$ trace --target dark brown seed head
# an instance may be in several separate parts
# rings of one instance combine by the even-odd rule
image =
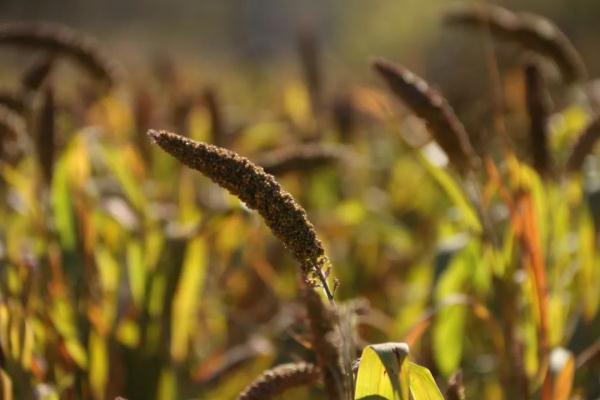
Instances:
[[[21,23],[0,25],[0,45],[4,45],[46,51],[67,57],[78,63],[93,76],[111,86],[116,82],[117,78],[116,68],[108,58],[102,54],[97,45],[92,39],[63,26],[51,24]]]
[[[593,150],[595,144],[600,138],[600,117],[597,116],[587,127],[583,133],[579,137],[570,153],[567,163],[567,171],[572,172],[580,171],[586,158]]]
[[[250,208],[257,210],[273,233],[284,243],[301,265],[304,276],[307,281],[313,283],[318,279],[331,298],[330,292],[322,273],[321,269],[329,264],[322,245],[316,234],[314,227],[308,220],[305,212],[295,201],[276,181],[273,176],[265,173],[263,169],[232,151],[215,146],[190,140],[182,136],[165,131],[150,130],[148,133],[159,146],[186,165],[203,173],[216,183],[238,197]]]
[[[532,60],[527,63],[525,67],[525,80],[526,102],[530,123],[530,142],[533,165],[540,175],[546,176],[551,173],[551,158],[548,146],[548,121],[551,111],[551,107],[550,98],[546,88],[545,81],[540,67],[538,63]]]
[[[560,70],[565,82],[570,83],[584,80],[587,74],[585,65],[580,55],[567,37],[561,32],[559,28],[546,18],[528,13],[514,13],[501,7],[480,3],[466,6],[454,7],[447,12],[444,19],[445,24],[487,29],[498,38],[515,43],[526,49],[544,56],[552,60]]]
[[[275,176],[282,175],[288,172],[297,171],[307,171],[324,166],[330,165],[338,161],[343,157],[344,151],[340,146],[331,145],[327,145],[319,143],[306,144],[278,149],[258,156],[257,159],[257,164],[263,167],[266,172]]]
[[[477,165],[478,161],[463,125],[443,96],[429,86],[424,80],[405,68],[382,60],[378,60],[373,63],[373,67],[385,81],[392,92],[404,102],[417,116],[425,121],[430,132],[434,139],[447,155],[451,164],[461,172],[471,169]]]
[[[319,378],[320,374],[319,369],[313,364],[301,362],[295,363],[285,364],[277,366],[264,372],[241,392],[237,400],[268,400],[280,395],[286,391],[292,388],[314,384]]]

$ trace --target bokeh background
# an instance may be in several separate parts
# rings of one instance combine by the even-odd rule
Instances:
[[[214,84],[227,95],[239,96],[239,92],[250,93],[238,102],[251,109],[265,107],[289,78],[298,74],[298,38],[302,31],[310,31],[318,40],[324,79],[329,90],[334,91],[356,82],[371,82],[375,80],[369,69],[369,61],[376,55],[399,62],[419,72],[444,92],[467,124],[481,125],[487,110],[485,105],[474,111],[471,107],[481,99],[492,97],[485,50],[486,40],[459,29],[444,29],[440,22],[442,9],[461,1],[447,0],[325,0],[270,0],[186,1],[176,0],[122,1],[32,0],[28,1],[4,0],[0,4],[0,17],[4,20],[49,21],[61,22],[95,36],[127,67],[126,72],[136,77],[158,58],[167,58],[200,84]],[[600,2],[593,0],[503,0],[495,3],[515,10],[535,12],[552,19],[569,36],[586,61],[591,76],[596,76],[600,70],[600,56],[597,51],[598,19]],[[507,63],[509,70],[523,60],[500,45],[501,63]],[[11,60],[9,53],[4,60],[5,64],[21,65],[23,59]],[[465,87],[464,78],[471,83]]]
[[[277,179],[306,209],[334,263],[334,273],[341,283],[336,298],[358,314],[360,339],[357,345],[413,338],[412,357],[429,368],[443,387],[451,373],[462,367],[470,398],[503,399],[538,391],[538,330],[531,280],[515,232],[520,220],[510,214],[509,201],[530,201],[544,240],[550,296],[550,347],[578,356],[599,343],[598,239],[600,172],[597,154],[583,174],[546,180],[527,166],[531,159],[521,52],[511,45],[493,43],[504,104],[494,111],[494,83],[490,79],[490,37],[441,25],[442,10],[458,2],[447,0],[53,0],[0,0],[0,22],[19,21],[58,22],[90,35],[123,70],[123,86],[106,94],[82,69],[63,59],[52,66],[50,81],[35,94],[25,93],[28,136],[17,137],[0,171],[0,222],[0,328],[12,337],[4,369],[12,380],[16,398],[114,399],[118,394],[133,398],[231,398],[263,370],[283,362],[314,359],[299,294],[297,265],[256,215],[200,174],[187,169],[149,142],[147,128],[167,128],[212,144],[225,137],[227,146],[255,161],[274,149],[293,148],[307,142],[344,146],[351,156],[341,164],[283,175]],[[504,182],[458,176],[428,144],[423,124],[395,99],[369,66],[373,57],[383,57],[413,69],[445,94],[468,129],[478,154],[491,155]],[[600,76],[600,0],[508,0],[496,2],[513,10],[534,12],[550,18],[566,33],[585,60],[591,77]],[[550,62],[542,64],[555,101],[548,144],[559,168],[577,137],[592,116],[580,89],[564,88]],[[2,47],[0,86],[12,93],[20,91],[21,75],[41,54]],[[483,192],[476,206],[487,207],[502,246],[497,247],[472,227],[480,222],[464,195],[473,185]],[[300,38],[307,34],[315,40],[320,83],[316,102],[299,55]],[[585,360],[577,372],[575,386],[581,395],[599,395],[597,359]],[[509,156],[501,153],[494,119],[495,112],[502,113],[512,145]],[[48,131],[56,137],[49,151],[29,140]],[[321,389],[299,389],[291,398],[319,398]],[[38,118],[51,97],[51,117],[45,128]],[[508,201],[497,193],[503,188],[510,192]]]
[[[141,0],[120,1],[116,0],[55,0],[3,0],[0,4],[0,16],[4,19],[58,21],[100,37],[104,45],[113,49],[123,49],[129,46],[156,51],[186,52],[185,56],[193,58],[207,66],[223,60],[268,66],[294,56],[297,33],[305,25],[309,25],[316,30],[326,48],[326,56],[337,76],[348,69],[363,71],[367,60],[374,55],[393,57],[417,65],[426,65],[428,55],[440,48],[435,45],[451,34],[441,31],[438,22],[440,9],[456,2],[452,0],[336,0],[229,0],[225,1]],[[592,72],[598,71],[600,64],[594,42],[600,9],[600,4],[594,0],[506,0],[495,2],[509,8],[540,13],[556,22],[573,41],[586,60]],[[468,67],[468,63],[456,58],[446,59],[446,68],[455,72]]]

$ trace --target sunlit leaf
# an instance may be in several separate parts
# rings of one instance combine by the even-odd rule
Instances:
[[[311,110],[309,94],[304,86],[299,83],[292,83],[285,89],[284,98],[284,108],[287,114],[290,118],[297,126],[305,127],[311,122]]]
[[[444,400],[444,399],[430,371],[426,368],[411,362],[407,364],[411,397],[414,400]]]
[[[139,328],[135,322],[130,320],[122,320],[118,325],[115,332],[115,335],[118,341],[126,346],[133,348],[138,345],[140,333]]]
[[[71,197],[69,187],[69,173],[70,169],[68,157],[64,156],[55,164],[55,170],[52,182],[51,202],[53,210],[54,222],[63,248],[67,250],[71,250],[75,249],[76,239],[75,225],[71,201]]]
[[[65,346],[68,352],[71,357],[80,368],[85,369],[87,365],[88,361],[88,354],[85,349],[76,339],[68,338],[65,341]]]
[[[89,365],[90,385],[96,399],[105,399],[105,392],[108,375],[109,362],[108,357],[108,349],[106,339],[98,334],[97,332],[91,332],[89,340],[89,350],[90,360]]]
[[[172,368],[164,368],[161,372],[158,384],[157,400],[168,400],[177,398],[177,382],[175,372]]]
[[[130,166],[126,164],[122,151],[104,146],[102,150],[107,166],[112,172],[117,180],[131,205],[138,211],[142,211],[146,209],[146,199],[136,178],[132,173]]]
[[[464,224],[477,233],[481,232],[482,228],[476,212],[467,199],[463,191],[457,183],[447,171],[433,165],[422,155],[417,153],[420,161],[429,173],[440,186],[454,205],[462,213]]]
[[[405,360],[408,355],[409,350],[407,345],[402,343],[383,343],[381,344],[371,345],[364,348],[361,356],[356,383],[355,394],[355,399],[374,399],[409,400],[408,389],[409,391]]]
[[[204,237],[198,237],[189,242],[185,253],[181,275],[173,302],[172,325],[171,354],[174,360],[181,361],[188,353],[188,347],[189,337],[195,325],[195,314],[198,307],[198,302],[200,291],[203,285],[206,267],[206,247]]]
[[[24,369],[29,370],[31,366],[32,362],[33,355],[35,343],[34,333],[30,321],[24,321],[23,334],[23,340],[21,352],[21,362]]]
[[[2,369],[0,369],[0,397],[5,400],[13,400],[13,388],[12,381],[9,375]]]
[[[579,258],[580,267],[578,273],[578,295],[581,299],[583,304],[583,313],[584,317],[588,322],[593,320],[597,314],[600,306],[600,267],[600,252],[597,245],[598,237],[592,219],[588,213],[584,213],[579,220]]]
[[[441,310],[436,317],[433,329],[433,355],[440,372],[444,376],[448,376],[458,368],[462,358],[464,335],[465,335],[466,313],[466,308],[461,305],[455,305]]]
[[[141,309],[143,300],[145,283],[146,281],[146,269],[144,265],[143,251],[141,243],[136,240],[132,240],[127,243],[127,262],[128,280],[133,302],[138,309]]]

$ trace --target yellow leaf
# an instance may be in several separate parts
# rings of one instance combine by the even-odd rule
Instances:
[[[409,400],[408,376],[406,375],[405,362],[409,352],[408,346],[404,343],[390,343],[392,342],[366,346],[362,353],[356,382],[355,397],[356,400],[365,399],[374,399]]]
[[[444,400],[444,399],[430,371],[426,368],[410,362],[408,364],[408,370],[411,398],[414,400]]]

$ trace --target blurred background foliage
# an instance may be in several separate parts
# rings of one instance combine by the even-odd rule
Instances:
[[[2,390],[16,399],[190,398],[231,399],[262,370],[282,362],[314,358],[307,346],[306,316],[298,299],[298,268],[256,215],[201,175],[182,167],[148,142],[147,128],[170,128],[197,140],[220,143],[256,161],[268,150],[315,142],[345,146],[346,156],[339,164],[284,174],[277,179],[306,208],[331,257],[340,285],[335,297],[355,307],[360,345],[393,340],[411,343],[412,357],[431,369],[441,386],[454,371],[463,369],[468,398],[541,398],[543,374],[550,367],[555,395],[567,380],[571,399],[600,396],[598,364],[600,255],[598,248],[600,161],[597,153],[588,158],[584,171],[547,180],[530,168],[521,60],[510,46],[497,45],[505,106],[502,111],[513,147],[502,153],[498,139],[488,140],[495,130],[486,37],[441,27],[440,15],[448,0],[293,1],[287,0],[175,1],[1,1],[1,20],[58,21],[95,36],[107,54],[123,68],[122,86],[108,93],[99,91],[89,77],[66,62],[55,65],[48,85],[55,99],[51,163],[47,163],[34,143],[40,98],[36,93],[24,118],[28,133],[5,148],[0,166],[0,329]],[[480,176],[465,179],[445,167],[444,158],[428,141],[423,125],[386,93],[367,65],[374,55],[399,61],[423,75],[448,97],[467,127],[478,151],[492,153]],[[592,77],[600,75],[598,44],[600,2],[594,0],[501,2],[509,8],[540,13],[558,23],[580,51]],[[594,115],[583,99],[557,85],[549,66],[555,105],[550,125],[550,148],[557,165],[564,162],[572,144]],[[2,49],[1,83],[13,91],[33,54]],[[302,31],[312,36],[317,44],[320,86],[307,79],[298,56]],[[535,291],[536,257],[540,254],[548,291],[547,305]],[[319,398],[319,388],[296,389],[288,398]],[[217,115],[207,99],[207,92],[216,98]],[[481,234],[490,223],[494,238]]]

